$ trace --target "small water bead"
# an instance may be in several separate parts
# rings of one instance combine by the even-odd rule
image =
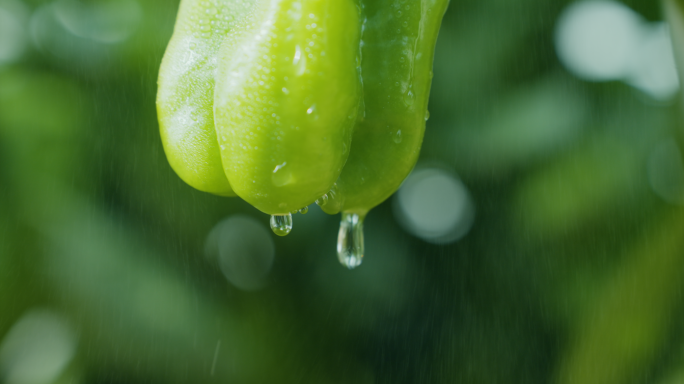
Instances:
[[[309,210],[308,206],[306,206],[302,208],[298,211],[301,214],[307,214],[308,212],[308,208]]]
[[[292,215],[288,213],[289,214],[283,215],[271,215],[270,222],[270,226],[272,230],[276,235],[281,236],[286,236],[291,232],[293,225]]]
[[[404,103],[408,106],[412,106],[414,103],[414,95],[411,89],[404,95]]]
[[[425,117],[425,121],[428,121],[430,117],[430,113],[429,110],[426,110]]]
[[[357,267],[361,264],[364,256],[364,246],[363,223],[364,217],[357,214],[347,212],[343,212],[338,235],[337,252],[340,263],[350,269]]]
[[[344,201],[343,196],[340,192],[337,183],[334,183],[331,188],[329,192],[327,194],[330,203],[333,203],[337,205],[342,206]],[[346,151],[346,144],[345,146],[345,153]]]
[[[325,194],[315,201],[315,202],[318,206],[322,206],[321,207],[327,204],[328,200],[328,198],[327,194]]]
[[[402,142],[402,134],[401,130],[398,130],[393,136],[392,138],[394,142],[394,143],[398,144]]]

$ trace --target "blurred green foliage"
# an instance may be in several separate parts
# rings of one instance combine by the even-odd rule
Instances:
[[[366,261],[357,271],[340,268],[334,255],[338,220],[313,206],[307,216],[297,215],[291,236],[275,239],[275,260],[264,289],[247,293],[233,286],[204,251],[206,235],[223,218],[241,213],[267,225],[267,218],[242,201],[211,196],[186,186],[167,165],[160,142],[155,110],[156,72],[173,27],[177,3],[157,0],[0,0],[0,8],[17,17],[14,39],[24,44],[22,53],[0,62],[0,382],[29,383],[6,375],[14,368],[2,354],[2,341],[31,309],[44,308],[58,315],[74,332],[75,356],[45,383],[582,383],[678,383],[684,380],[684,305],[684,210],[658,196],[649,179],[649,160],[662,142],[682,143],[682,114],[680,102],[654,102],[622,82],[592,83],[577,79],[558,62],[553,41],[556,20],[569,1],[521,0],[452,0],[437,45],[430,113],[421,160],[455,170],[468,188],[476,206],[475,224],[465,237],[449,245],[432,245],[403,231],[394,218],[391,199],[372,212],[366,221]],[[658,2],[631,0],[623,2],[651,22],[663,19]]]

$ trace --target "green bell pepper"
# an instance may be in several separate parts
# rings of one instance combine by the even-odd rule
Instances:
[[[223,170],[213,117],[214,89],[214,75],[218,61],[217,55],[226,32],[234,30],[239,22],[250,10],[250,4],[236,1],[211,1],[185,0],[181,2],[173,35],[170,41],[161,65],[158,82],[157,107],[162,141],[167,158],[174,171],[188,184],[199,190],[225,196],[235,196]]]
[[[365,24],[361,47],[364,101],[365,109],[354,130],[352,149],[343,171],[321,208],[330,215],[343,211],[338,243],[338,255],[344,266],[353,267],[359,264],[364,253],[362,231],[363,220],[370,209],[381,203],[394,193],[412,170],[418,157],[428,116],[427,106],[432,74],[434,48],[442,18],[449,0],[417,0],[413,1],[375,0],[364,0],[363,5]]]
[[[357,70],[359,35],[358,11],[352,0],[281,0],[259,2],[256,8],[245,20],[242,30],[227,35],[220,53],[214,108],[218,136],[225,173],[236,193],[259,210],[269,214],[284,215],[307,206],[328,191],[340,174],[347,158],[361,93],[360,79]]]
[[[272,215],[271,226],[277,234],[286,235],[292,226],[291,213],[302,210],[315,201],[329,214],[343,212],[338,247],[340,261],[348,267],[358,266],[363,256],[363,220],[368,211],[389,197],[400,185],[414,166],[418,156],[424,131],[435,41],[449,0],[182,0],[175,30],[162,64],[159,81],[158,109],[162,139],[169,162],[182,179],[197,189],[221,195],[238,195],[261,211]]]

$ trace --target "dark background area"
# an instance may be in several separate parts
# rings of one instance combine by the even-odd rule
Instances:
[[[155,106],[157,71],[175,20],[178,2],[154,0],[0,0],[0,383],[9,383],[386,383],[684,383],[684,168],[681,155],[682,113],[676,86],[653,89],[637,81],[635,71],[594,79],[563,61],[559,40],[560,22],[576,2],[539,0],[451,0],[438,41],[425,141],[417,170],[436,170],[460,195],[437,190],[425,197],[454,208],[439,236],[427,234],[403,210],[413,210],[395,195],[370,213],[365,222],[366,256],[360,268],[350,271],[339,265],[335,251],[339,216],[327,216],[314,204],[306,215],[295,215],[293,232],[283,239],[269,232],[268,217],[237,198],[221,198],[191,189],[174,174],[165,158],[159,137]],[[606,4],[638,16],[644,31],[662,27],[662,5],[652,0],[637,0]],[[420,202],[421,195],[406,186],[407,201]],[[423,224],[436,222],[424,209]],[[648,52],[633,57],[655,57]]]

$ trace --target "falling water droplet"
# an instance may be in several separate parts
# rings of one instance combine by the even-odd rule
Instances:
[[[360,265],[364,256],[363,217],[357,214],[347,212],[343,212],[338,235],[337,252],[340,263],[350,269],[352,269]]]
[[[272,215],[270,221],[270,226],[274,233],[279,236],[285,236],[289,234],[292,228],[293,224],[292,216],[290,213],[285,215]]]
[[[316,204],[320,206],[324,206],[328,201],[328,197],[327,194],[325,194],[320,197],[320,198],[316,200]]]
[[[306,207],[301,208],[299,211],[300,214],[304,214],[308,213],[308,206],[304,206]]]

